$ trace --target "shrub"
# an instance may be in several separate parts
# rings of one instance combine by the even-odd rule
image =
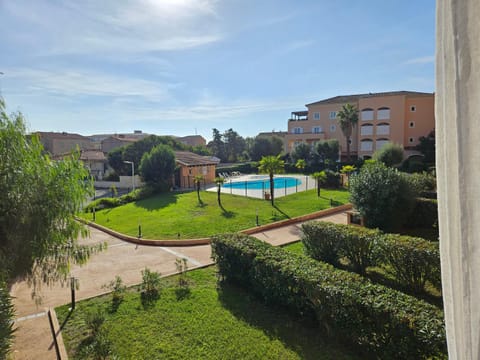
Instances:
[[[315,259],[329,263],[337,267],[340,256],[339,253],[341,246],[339,233],[336,229],[336,225],[332,223],[324,222],[319,223],[315,222],[307,222],[302,225],[302,237],[301,239],[304,245],[306,254]]]
[[[392,234],[386,234],[383,238],[380,247],[381,256],[383,261],[387,265],[386,269],[391,271],[398,282],[412,290],[416,293],[420,293],[424,291],[426,281],[430,281],[435,287],[440,288],[441,281],[440,258],[438,243],[428,241],[421,238],[417,238]]]
[[[254,174],[258,172],[258,163],[254,162],[247,162],[249,163],[244,163],[233,165],[229,167],[225,167],[217,168],[217,177],[219,173],[226,173],[239,172],[245,174]]]
[[[394,229],[403,224],[413,208],[414,196],[405,175],[394,169],[390,168],[379,162],[374,161],[365,164],[358,174],[351,176],[350,183],[351,201],[359,213],[365,217],[365,223],[368,228],[378,228],[382,230],[389,230]]]
[[[381,149],[376,151],[373,155],[373,159],[381,162],[385,164],[386,166],[391,167],[401,163],[403,159],[404,153],[403,147],[401,145],[393,143],[386,143]]]
[[[114,280],[113,280],[106,284],[102,286],[102,288],[106,288],[112,292],[112,310],[116,311],[123,300],[124,295],[126,290],[126,286],[124,285],[122,280],[120,276],[117,275]]]
[[[161,280],[161,274],[157,272],[152,271],[146,267],[145,269],[141,271],[142,277],[142,282],[140,287],[142,303],[144,301],[149,301],[156,300],[159,296]]]
[[[438,203],[436,199],[420,198],[416,198],[413,210],[410,215],[405,222],[405,226],[411,228],[419,227],[424,228],[430,228],[438,226]]]
[[[317,321],[335,335],[351,342],[364,346],[381,358],[424,358],[446,353],[446,344],[442,312],[432,305],[392,289],[370,283],[359,275],[336,269],[330,265],[316,261],[305,256],[292,254],[280,248],[273,247],[254,238],[239,234],[214,236],[212,243],[212,255],[217,264],[222,279],[232,281],[245,287],[268,302],[288,307],[294,312],[305,315],[315,314]]]
[[[409,184],[414,191],[416,196],[421,196],[425,192],[430,192],[436,190],[436,178],[433,174],[425,172],[415,173],[408,176],[407,179]]]
[[[326,178],[325,187],[330,188],[339,188],[341,183],[341,177],[339,173],[328,169],[325,170]]]
[[[99,210],[107,208],[111,208],[123,205],[127,203],[136,201],[147,198],[153,195],[156,191],[155,187],[146,186],[130,192],[117,198],[113,198],[107,197],[98,199],[94,201],[89,204],[84,208],[84,212],[88,213],[93,211],[93,207],[94,209]]]
[[[105,314],[101,311],[99,310],[95,310],[86,314],[86,317],[85,321],[88,328],[90,329],[92,337],[94,337],[99,334],[100,330],[102,326],[105,321]]]
[[[316,221],[306,223],[302,225],[302,241],[305,247],[306,254],[317,260],[324,261],[336,266],[340,257],[346,257],[352,267],[353,271],[363,275],[367,267],[376,265],[377,252],[375,251],[382,233],[376,230],[353,226]]]

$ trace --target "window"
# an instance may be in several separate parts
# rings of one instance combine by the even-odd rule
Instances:
[[[377,119],[380,120],[389,120],[390,118],[390,108],[386,107],[381,107],[383,108],[379,108],[377,114]]]
[[[361,141],[360,151],[372,151],[373,149],[373,141],[370,139],[365,139]]]
[[[361,130],[360,132],[362,136],[374,135],[373,134],[373,125],[369,124],[366,124],[361,126]]]
[[[335,132],[336,130],[336,125],[331,125],[330,128],[330,132]]]
[[[416,110],[416,106],[414,105],[413,105],[410,107],[410,111],[413,112],[417,111]]]
[[[315,112],[313,116],[314,120],[320,120],[320,114],[319,112]]]
[[[361,120],[364,121],[369,121],[373,120],[374,116],[374,110],[369,108],[368,108],[361,110]]]
[[[337,112],[335,111],[331,111],[329,114],[329,119],[333,120],[337,118]]]
[[[296,127],[291,131],[295,134],[302,134],[303,132],[303,128],[301,127]]]
[[[387,139],[378,139],[376,142],[376,150],[380,150],[383,146],[387,144],[390,141]]]
[[[377,125],[376,134],[379,135],[389,135],[390,131],[390,125],[387,123],[381,123]]]
[[[409,143],[414,143],[415,139],[412,137],[409,138]]]
[[[322,127],[318,126],[317,127],[313,127],[312,129],[312,133],[313,133],[317,134],[322,133]]]
[[[416,127],[415,126],[415,123],[412,121],[409,122],[409,127],[412,128]]]

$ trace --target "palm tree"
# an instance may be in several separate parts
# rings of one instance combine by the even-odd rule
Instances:
[[[354,105],[348,103],[343,105],[341,110],[337,114],[338,121],[342,131],[347,141],[347,161],[350,161],[350,139],[352,134],[353,128],[358,122],[358,111]]]
[[[204,179],[203,175],[195,175],[194,180],[194,185],[195,183],[197,194],[198,200],[201,204],[200,194],[200,190],[201,184]]]
[[[327,177],[325,171],[319,171],[321,172],[316,172],[312,174],[313,178],[315,178],[317,181],[317,197],[320,197],[320,187],[325,184]]]
[[[216,177],[215,180],[214,180],[217,186],[217,200],[220,207],[222,207],[221,202],[221,186],[224,182],[224,178],[222,177]]]
[[[344,165],[341,170],[340,172],[344,174],[346,174],[347,178],[347,187],[349,187],[350,174],[356,170],[356,167],[352,165]]]
[[[298,159],[295,165],[295,167],[301,171],[303,171],[305,169],[306,165],[306,161],[303,159]]]
[[[285,165],[283,160],[281,160],[280,155],[278,156],[265,156],[260,160],[259,165],[259,171],[262,173],[268,173],[270,180],[270,187],[271,203],[274,207],[274,173],[280,173],[284,171],[284,165]]]

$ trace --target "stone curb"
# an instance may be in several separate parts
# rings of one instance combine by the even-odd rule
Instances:
[[[210,238],[189,239],[181,240],[164,240],[146,239],[135,237],[120,233],[91,221],[76,217],[77,220],[87,225],[97,229],[117,238],[128,242],[141,245],[160,246],[173,247],[205,245],[210,244],[211,240]],[[297,223],[315,219],[321,217],[328,216],[340,212],[342,212],[353,209],[351,203],[323,210],[309,214],[260,226],[244,230],[239,232],[249,235],[277,228],[291,225]]]
[[[59,325],[54,307],[46,309],[52,334],[53,341],[55,348],[57,360],[67,360],[68,356],[65,347],[61,333],[61,329]]]

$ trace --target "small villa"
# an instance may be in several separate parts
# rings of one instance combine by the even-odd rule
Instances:
[[[177,167],[174,177],[174,184],[177,188],[186,189],[194,187],[194,180],[195,176],[200,175],[204,177],[204,184],[209,184],[214,183],[217,161],[207,156],[202,156],[191,152],[181,151],[175,151],[175,155]]]

